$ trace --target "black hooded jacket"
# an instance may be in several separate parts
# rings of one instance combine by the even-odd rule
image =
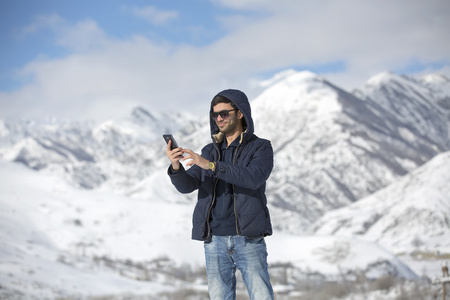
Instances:
[[[240,138],[240,143],[236,150],[235,158],[233,163],[220,162],[220,153],[218,145],[223,141],[224,137],[210,114],[210,128],[213,141],[202,149],[201,156],[210,161],[217,162],[215,171],[202,169],[195,165],[186,171],[181,164],[180,172],[173,173],[168,171],[170,178],[176,189],[182,193],[190,193],[198,189],[198,200],[193,215],[193,221],[192,238],[196,240],[208,240],[210,233],[209,220],[212,206],[215,200],[215,183],[219,178],[233,185],[234,208],[236,219],[236,230],[239,235],[249,237],[261,237],[273,234],[265,193],[266,183],[273,168],[273,151],[270,141],[259,138],[254,134],[254,128],[249,101],[244,93],[238,90],[229,89],[223,91],[218,94],[231,100],[243,114],[247,126]],[[209,112],[213,112],[212,106]]]

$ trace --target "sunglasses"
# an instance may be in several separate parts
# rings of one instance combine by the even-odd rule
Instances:
[[[229,118],[230,114],[228,114],[232,111],[236,111],[239,109],[233,109],[229,110],[223,110],[219,112],[214,112],[211,114],[213,119],[216,120],[217,120],[218,116],[220,115],[222,119],[226,119]]]

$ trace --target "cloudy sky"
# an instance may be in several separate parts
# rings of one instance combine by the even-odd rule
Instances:
[[[309,70],[350,91],[361,86],[372,76],[384,71],[413,75],[435,72],[450,76],[450,0],[383,0],[373,1],[351,0],[317,0],[311,1],[289,0],[89,0],[66,1],[54,0],[0,0],[0,119],[55,117],[75,119],[107,119],[122,116],[138,105],[154,111],[189,111],[193,113],[207,112],[210,99],[218,92],[227,88],[241,88],[252,100],[263,89],[259,83],[286,69]]]

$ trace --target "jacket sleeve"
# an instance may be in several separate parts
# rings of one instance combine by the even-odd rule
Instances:
[[[216,169],[214,173],[206,173],[208,174],[212,174],[212,176],[223,180],[233,185],[245,188],[254,189],[258,188],[267,181],[273,168],[273,150],[270,141],[266,140],[260,140],[261,142],[256,145],[252,145],[251,149],[244,149],[245,153],[250,150],[249,159],[245,161],[245,165],[238,164],[237,166],[230,163],[220,162],[216,162]]]

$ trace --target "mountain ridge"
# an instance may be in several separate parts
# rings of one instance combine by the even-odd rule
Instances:
[[[388,275],[415,280],[421,269],[409,255],[415,252],[424,253],[449,252],[450,214],[448,191],[450,156],[448,129],[450,118],[445,103],[450,97],[449,81],[439,77],[429,76],[421,80],[389,73],[373,78],[365,88],[349,93],[316,74],[289,70],[265,82],[267,89],[251,102],[256,134],[271,141],[275,152],[275,167],[267,183],[267,197],[275,234],[267,240],[271,262],[291,265],[292,278],[309,280],[309,274],[336,281],[344,270],[348,276],[375,278]],[[70,294],[85,286],[88,294],[125,293],[121,286],[153,293],[173,288],[173,280],[163,272],[150,275],[170,281],[170,286],[156,280],[151,287],[125,276],[142,276],[142,267],[154,264],[172,268],[174,262],[201,262],[201,245],[190,242],[190,220],[197,193],[182,195],[175,190],[166,174],[168,165],[162,133],[172,132],[182,147],[199,151],[210,139],[208,116],[191,116],[184,112],[170,116],[137,106],[127,118],[99,123],[50,119],[12,122],[0,120],[0,188],[1,239],[0,250],[4,255],[0,268],[0,278],[7,289],[28,295]],[[50,280],[55,273],[70,286]],[[114,290],[102,290],[100,285],[108,285],[119,283]],[[407,265],[391,252],[400,253],[409,260]],[[427,267],[437,274],[434,259]],[[94,274],[101,284],[92,284]]]
[[[431,252],[438,249],[443,252],[450,253],[450,219],[448,213],[450,209],[449,197],[450,193],[450,172],[450,151],[438,155],[425,164],[406,175],[396,182],[357,202],[342,208],[327,212],[310,227],[309,233],[316,234],[366,237],[370,240],[375,241],[397,253],[418,249],[425,252]]]
[[[343,90],[324,79],[309,72],[290,73],[283,81],[277,81],[251,103],[255,114],[255,127],[265,133],[274,145],[276,163],[271,179],[276,182],[277,187],[273,190],[268,187],[276,199],[275,210],[283,210],[276,217],[291,220],[285,224],[294,224],[292,228],[280,227],[280,229],[295,232],[296,228],[302,228],[308,220],[312,221],[325,211],[349,204],[374,192],[421,165],[440,152],[449,149],[448,140],[433,136],[431,141],[429,136],[422,134],[411,125],[384,108],[371,98],[366,96],[358,97]],[[436,110],[429,109],[424,112],[428,118],[432,118]],[[291,214],[292,209],[300,214],[302,221]],[[435,123],[426,123],[433,127]]]
[[[445,99],[450,81],[429,76],[426,81],[389,73],[382,73],[370,79],[364,87],[352,93],[347,92],[318,75],[307,71],[300,72],[288,70],[266,82],[267,89],[259,96],[251,101],[256,134],[271,140],[275,154],[275,166],[267,186],[275,229],[294,233],[304,230],[327,211],[348,205],[385,187],[426,162],[439,153],[450,150],[450,139],[448,135],[449,121],[443,108],[438,108],[440,99]],[[191,116],[183,112],[171,116],[151,112],[142,107],[136,107],[127,119],[106,121],[100,124],[73,122],[66,122],[60,125],[54,120],[48,124],[21,123],[15,124],[3,121],[0,142],[0,158],[23,163],[32,168],[62,177],[80,188],[107,190],[136,197],[152,197],[145,195],[154,173],[167,167],[162,133],[172,132],[183,147],[200,151],[202,145],[210,142],[208,121],[206,117]],[[429,86],[430,82],[434,84],[433,91],[441,87],[441,93],[434,97]],[[409,109],[405,110],[393,109],[402,105]],[[175,202],[188,200],[180,196]],[[189,199],[196,201],[192,194]],[[163,189],[173,188],[165,185]]]

